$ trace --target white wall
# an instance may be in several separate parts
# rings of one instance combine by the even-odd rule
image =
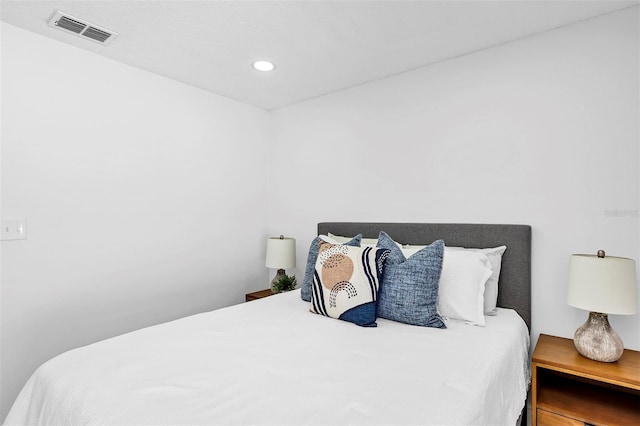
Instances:
[[[605,249],[611,254],[640,258],[639,195],[638,7],[268,113],[108,60],[2,23],[2,217],[28,218],[28,241],[2,242],[1,419],[29,374],[43,361],[67,349],[147,325],[242,301],[243,293],[265,287],[264,236],[282,234],[298,238],[298,277],[302,276],[306,253],[318,220],[522,223],[533,225],[533,339],[541,332],[570,337],[588,314],[564,304],[569,254]],[[610,317],[628,347],[640,349],[638,315]],[[272,159],[266,166],[263,160],[270,148]]]
[[[2,23],[2,217],[28,219],[28,240],[2,242],[1,345],[2,420],[20,388],[38,365],[63,351],[131,330],[243,301],[244,293],[266,287],[267,271],[264,267],[266,168],[263,161],[270,135],[269,113],[121,64]]]
[[[505,223],[531,224],[533,231],[532,336],[535,343],[540,332],[569,337],[589,314],[564,303],[570,253],[594,253],[601,247],[611,254],[640,259],[639,218],[639,48],[638,11],[636,7],[368,84],[278,110],[273,114],[275,137],[273,157],[288,167],[274,170],[270,187],[270,231],[298,237],[298,259],[305,259],[316,221],[371,221]],[[640,349],[639,316],[610,316],[611,322],[629,348]],[[298,274],[302,274],[304,265],[298,265]]]

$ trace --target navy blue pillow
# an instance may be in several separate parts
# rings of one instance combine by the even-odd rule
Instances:
[[[398,245],[383,231],[379,236],[377,247],[390,250],[385,266],[379,290],[378,309],[377,315],[382,318],[415,325],[438,328],[447,328],[437,311],[439,285],[444,253],[444,242],[439,239],[406,259]]]
[[[313,280],[315,272],[315,267],[319,249],[319,244],[325,242],[320,237],[316,237],[311,243],[308,254],[304,278],[301,289],[301,299],[308,302],[311,302]],[[344,245],[360,247],[361,243],[362,235],[358,234]]]

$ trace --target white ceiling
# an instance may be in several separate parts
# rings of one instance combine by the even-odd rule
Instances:
[[[483,1],[479,0],[455,1],[269,1],[121,0],[99,1],[1,0],[0,16],[3,21],[121,62],[165,76],[251,105],[270,110],[396,74],[621,9],[638,5],[640,1],[548,1]],[[56,9],[119,33],[110,45],[104,46],[48,26],[48,21]],[[269,59],[276,63],[276,72],[261,73],[252,69],[250,64],[257,59]]]

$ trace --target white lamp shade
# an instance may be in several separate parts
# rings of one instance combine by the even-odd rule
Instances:
[[[631,259],[611,256],[600,257],[592,255],[573,254],[571,258],[569,283],[567,295],[567,303],[572,306],[589,311],[608,314],[630,315],[637,313],[637,297],[635,261]]]
[[[291,268],[296,266],[296,252],[295,239],[282,237],[270,237],[267,242],[266,267],[276,269],[282,269]]]

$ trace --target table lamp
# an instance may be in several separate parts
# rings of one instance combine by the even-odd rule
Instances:
[[[273,284],[278,281],[281,277],[285,276],[285,269],[295,267],[296,265],[296,252],[295,239],[291,238],[286,238],[282,235],[279,237],[270,237],[267,242],[266,265],[267,268],[277,269],[277,272],[271,283],[270,287],[273,288]]]
[[[616,362],[621,356],[624,349],[622,340],[609,323],[607,314],[630,315],[637,313],[637,298],[635,261],[631,259],[611,256],[605,256],[604,250],[599,250],[597,255],[575,254],[571,256],[569,284],[567,294],[567,304],[590,312],[587,321],[575,331],[574,344],[578,352],[585,357],[602,362]]]

